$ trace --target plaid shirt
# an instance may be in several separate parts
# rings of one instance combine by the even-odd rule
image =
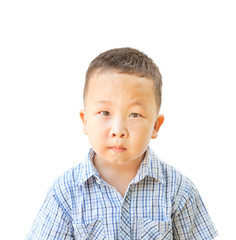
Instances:
[[[104,239],[131,239],[135,240],[142,239],[213,239],[217,233],[205,207],[197,190],[191,181],[172,167],[158,159],[154,152],[149,148],[136,176],[128,186],[124,199],[116,189],[105,182],[99,175],[92,162],[94,152],[91,148],[87,160],[62,175],[51,187],[34,223],[26,239],[61,239],[97,239],[95,240]]]

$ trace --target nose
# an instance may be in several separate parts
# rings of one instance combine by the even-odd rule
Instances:
[[[116,120],[112,122],[111,132],[110,133],[111,137],[127,138],[128,136],[128,132],[125,126],[124,120],[123,122],[121,119],[116,119]]]

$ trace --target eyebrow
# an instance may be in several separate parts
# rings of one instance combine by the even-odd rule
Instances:
[[[95,104],[107,104],[111,102],[107,100],[99,100],[101,101],[96,101]]]
[[[145,104],[141,103],[143,102],[138,101],[134,101],[130,103],[129,106],[130,107],[136,106],[145,107]],[[107,100],[98,100],[100,101],[96,101],[95,104],[98,105],[106,105],[111,104],[111,101]]]
[[[131,102],[130,106],[135,106],[135,105],[139,106],[143,106],[141,107],[145,106],[142,102],[136,101],[132,102]]]

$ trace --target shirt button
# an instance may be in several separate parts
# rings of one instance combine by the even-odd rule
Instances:
[[[102,184],[102,180],[100,179],[98,179],[96,180],[97,184],[101,185]]]

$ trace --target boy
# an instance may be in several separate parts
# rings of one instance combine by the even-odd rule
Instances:
[[[87,71],[84,92],[84,109],[79,113],[83,123],[83,132],[87,134],[92,147],[86,160],[63,175],[53,184],[35,221],[27,239],[162,239],[213,239],[217,234],[197,190],[190,180],[181,174],[172,167],[159,160],[155,154],[148,146],[150,139],[155,138],[164,120],[163,116],[159,114],[161,99],[162,78],[158,68],[150,58],[137,50],[129,48],[111,49],[101,54],[92,61]]]

